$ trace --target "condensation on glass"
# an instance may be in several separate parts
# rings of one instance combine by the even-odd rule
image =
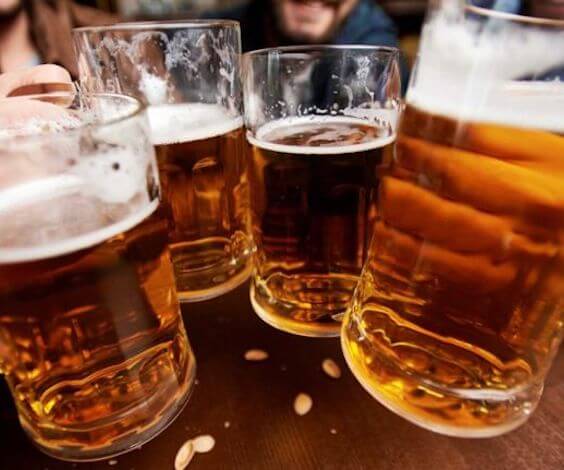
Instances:
[[[111,27],[77,29],[74,33],[82,85],[88,89],[109,92],[117,91],[138,97],[147,104],[151,128],[151,140],[156,149],[165,206],[169,221],[169,240],[179,294],[182,301],[197,301],[221,295],[245,281],[250,273],[251,246],[248,230],[248,186],[245,157],[240,78],[240,33],[238,23],[227,21],[188,21],[179,23],[155,22],[122,24]]]

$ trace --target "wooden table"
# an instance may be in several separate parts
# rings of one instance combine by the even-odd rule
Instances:
[[[70,464],[50,459],[33,448],[20,429],[4,384],[0,393],[0,470],[112,469],[137,470],[145,469],[172,470],[176,452],[185,440],[201,434],[212,434],[217,441],[211,453],[196,455],[188,469],[221,469],[268,470],[333,469],[337,470],[410,469],[441,470],[446,469],[511,470],[564,470],[564,348],[560,352],[551,372],[543,399],[537,412],[525,426],[505,436],[487,440],[467,440],[443,437],[420,429],[384,409],[361,388],[345,367],[337,340],[300,338],[276,331],[261,322],[253,313],[249,304],[246,286],[218,299],[184,307],[184,318],[198,361],[198,384],[188,405],[179,418],[162,434],[140,450],[116,458],[111,467],[108,461],[91,464]],[[300,392],[307,392],[313,397],[314,407],[308,415],[299,418],[293,411],[293,398]],[[333,358],[343,367],[343,377],[337,381],[321,372],[320,363],[327,357]],[[252,364],[243,359],[244,352],[251,348],[261,348],[271,353],[268,361]]]

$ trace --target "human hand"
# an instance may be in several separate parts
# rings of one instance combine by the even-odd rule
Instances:
[[[50,120],[59,119],[65,115],[65,110],[55,102],[47,102],[36,100],[19,98],[28,95],[38,95],[53,92],[66,92],[71,93],[73,89],[72,81],[69,73],[62,67],[47,64],[19,71],[0,74],[0,130],[12,129],[22,127],[32,119]]]
[[[59,91],[70,88],[72,81],[69,73],[63,68],[59,66],[50,64],[46,64],[19,71],[5,73],[0,75],[0,98],[15,96],[21,96],[25,94],[39,94],[49,91],[49,85],[54,86]]]

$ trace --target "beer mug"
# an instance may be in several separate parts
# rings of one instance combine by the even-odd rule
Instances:
[[[564,44],[564,22],[504,14],[448,1],[432,1],[422,34],[418,60],[406,99],[406,108],[399,127],[396,154],[384,175],[380,189],[379,209],[368,259],[342,328],[342,345],[347,362],[362,385],[384,406],[421,427],[443,434],[461,437],[490,437],[508,432],[525,422],[539,402],[545,377],[562,337],[564,302],[564,87],[564,47],[555,47]]]
[[[244,56],[245,120],[247,131],[252,230],[255,253],[250,295],[255,312],[267,323],[284,331],[307,336],[339,336],[341,318],[347,308],[366,256],[376,212],[381,168],[391,158],[400,103],[400,82],[397,50],[393,48],[364,46],[299,46],[252,52]]]
[[[196,301],[216,297],[234,288],[248,279],[250,272],[251,245],[248,230],[248,186],[246,170],[240,77],[240,32],[238,23],[230,21],[191,21],[176,23],[133,23],[106,27],[78,28],[73,33],[78,56],[81,82],[89,90],[123,93],[137,97],[148,105],[152,142],[156,148],[165,206],[169,216],[169,240],[177,285],[181,301]]]
[[[195,376],[195,362],[181,318],[167,242],[167,222],[159,203],[160,188],[154,150],[148,138],[148,122],[143,105],[133,98],[117,95],[63,95],[56,93],[25,98],[8,98],[0,101],[0,369],[11,388],[23,429],[42,451],[60,459],[78,461],[103,459],[133,449],[154,437],[174,419],[188,400]]]

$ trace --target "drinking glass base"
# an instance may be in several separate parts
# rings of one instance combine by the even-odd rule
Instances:
[[[49,456],[60,460],[72,462],[91,462],[109,459],[129,452],[139,448],[156,437],[172,424],[185,407],[189,400],[193,391],[196,374],[196,368],[193,362],[183,389],[178,394],[178,398],[172,401],[169,407],[162,412],[160,419],[139,432],[131,432],[118,439],[110,445],[88,448],[81,446],[62,445],[54,447],[37,438],[20,415],[20,421],[24,430],[33,443],[40,451]]]
[[[288,311],[288,306],[285,302],[278,301],[266,295],[261,288],[256,287],[254,280],[250,288],[250,299],[253,309],[261,320],[273,327],[284,332],[307,337],[337,337],[340,333],[340,323],[336,321],[324,323],[318,322],[310,322],[294,319],[289,315],[283,315],[282,312]]]
[[[450,425],[429,419],[412,413],[405,407],[399,405],[397,400],[390,399],[388,395],[377,390],[380,385],[376,379],[368,376],[367,372],[350,351],[351,345],[346,337],[345,330],[341,336],[342,351],[347,365],[355,377],[365,390],[383,406],[397,415],[422,428],[443,435],[462,438],[488,438],[500,436],[514,430],[525,423],[534,411],[542,392],[542,387],[534,387],[529,393],[530,399],[524,399],[513,407],[520,411],[510,415],[506,421],[493,425],[476,426]],[[414,380],[405,375],[405,382]],[[401,374],[398,369],[397,374],[399,378]],[[511,397],[508,401],[515,399]]]
[[[198,290],[178,290],[178,298],[181,303],[190,303],[214,299],[231,291],[243,284],[250,278],[252,267],[250,261],[244,268],[244,269],[234,276],[230,278],[221,284],[217,284],[212,287]]]
[[[171,245],[171,251],[179,300],[183,303],[194,302],[212,299],[222,295],[234,289],[248,280],[252,270],[250,251],[247,238],[242,233],[237,233],[232,238],[216,237],[209,238],[198,241]]]

